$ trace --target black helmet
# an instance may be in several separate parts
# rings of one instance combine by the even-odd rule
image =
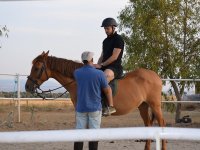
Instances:
[[[116,26],[118,25],[115,19],[111,18],[107,18],[103,20],[101,27],[105,27],[112,26],[118,27]]]

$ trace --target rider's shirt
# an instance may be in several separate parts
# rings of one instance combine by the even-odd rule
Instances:
[[[107,66],[106,66],[102,69],[105,70],[107,68],[113,68],[119,72],[120,73],[121,73],[123,69],[122,68],[121,61],[124,49],[124,42],[121,36],[115,32],[112,36],[108,36],[105,40],[104,38],[103,45],[103,58],[102,62],[106,61],[108,58],[112,56],[114,48],[118,48],[122,50],[121,51],[117,59],[118,60],[116,60]]]
[[[105,40],[104,38],[103,45],[103,58],[102,62],[106,61],[110,56],[111,58],[114,48],[118,48],[122,50],[121,51],[117,59],[117,60],[110,64],[110,66],[118,67],[121,66],[121,61],[124,49],[124,42],[121,36],[115,32],[112,36],[108,36]]]

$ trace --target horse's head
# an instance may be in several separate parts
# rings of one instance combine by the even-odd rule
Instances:
[[[50,71],[47,67],[47,59],[49,51],[45,52],[47,53],[44,52],[40,55],[35,58],[32,63],[32,66],[30,75],[28,77],[25,87],[26,91],[29,92],[34,93],[37,88],[39,88],[42,83],[49,79],[50,75]]]

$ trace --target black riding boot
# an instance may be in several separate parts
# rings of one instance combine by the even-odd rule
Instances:
[[[74,150],[83,150],[83,142],[74,142]]]
[[[98,150],[98,141],[90,141],[89,144],[89,150]]]

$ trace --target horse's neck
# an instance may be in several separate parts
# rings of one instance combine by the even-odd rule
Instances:
[[[47,60],[47,64],[50,70],[54,72],[58,72],[64,76],[68,77],[69,78],[73,78],[73,74],[76,69],[82,67],[83,65],[82,63],[74,62],[76,61],[68,60],[63,58],[59,58],[51,56],[49,56]]]
[[[78,68],[82,67],[83,65],[82,63],[74,62],[74,61],[61,58],[52,57],[48,57],[47,64],[51,72],[51,77],[58,81],[60,84],[64,86],[67,91],[69,91],[71,99],[74,105],[76,104],[76,83],[73,77],[73,72]]]
[[[71,100],[75,107],[76,103],[76,83],[74,79],[70,78],[65,76],[60,73],[56,72],[52,72],[52,76],[51,77],[58,81],[70,94],[70,96]]]
[[[51,73],[51,77],[58,81],[61,85],[65,87],[66,90],[70,91],[71,83],[75,82],[75,80],[71,78],[67,77],[56,71],[52,71]]]

